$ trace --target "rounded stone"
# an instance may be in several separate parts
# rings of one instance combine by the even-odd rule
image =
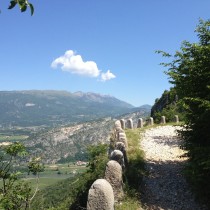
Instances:
[[[105,178],[111,185],[114,193],[114,197],[116,202],[122,199],[124,194],[123,191],[123,187],[122,172],[122,168],[120,164],[116,161],[115,160],[111,160],[107,163],[105,173]]]
[[[92,185],[90,189],[89,189],[87,205],[87,210],[114,210],[114,193],[111,184],[105,179],[97,179]]]
[[[124,166],[124,158],[123,153],[119,150],[114,150],[111,154],[111,158],[110,156],[111,160],[115,160],[116,161],[122,166]]]

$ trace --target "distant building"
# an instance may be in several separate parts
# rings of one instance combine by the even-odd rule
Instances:
[[[87,162],[79,161],[77,161],[76,164],[78,166],[83,166],[87,165]]]

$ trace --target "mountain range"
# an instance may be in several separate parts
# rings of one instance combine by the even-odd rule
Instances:
[[[89,93],[77,92],[73,93],[65,91],[45,90],[29,90],[25,91],[0,91],[0,123],[1,127],[12,126],[53,126],[78,123],[82,122],[89,121],[109,116],[115,116],[127,113],[133,112],[137,109],[141,109],[135,107],[130,104],[111,96],[107,95],[103,95],[95,93]],[[142,109],[149,109],[152,107],[148,106],[145,108]]]

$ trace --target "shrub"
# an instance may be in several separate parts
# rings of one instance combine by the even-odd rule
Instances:
[[[166,72],[170,77],[171,83],[172,83],[179,96],[186,114],[186,129],[181,132],[182,138],[185,140],[184,147],[188,151],[189,163],[187,169],[188,178],[200,199],[205,200],[210,208],[210,202],[209,198],[210,192],[210,129],[210,20],[204,21],[201,19],[196,29],[199,42],[197,43],[192,43],[185,41],[182,44],[180,51],[177,51],[174,56],[172,56],[165,52],[159,51],[164,56],[172,58],[172,62],[163,65],[170,68]]]

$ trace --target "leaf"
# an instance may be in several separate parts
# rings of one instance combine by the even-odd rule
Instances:
[[[32,4],[31,3],[27,4],[29,5],[31,12],[31,17],[34,13],[34,8]]]
[[[27,8],[27,5],[25,4],[23,4],[20,9],[21,9],[21,12],[25,12]]]
[[[17,198],[20,200],[23,200],[24,198],[24,196],[17,194]]]
[[[160,54],[162,54],[163,57],[171,57],[171,55],[170,54],[165,52],[161,50],[156,50],[155,53]]]
[[[11,0],[13,1],[10,1],[10,7],[9,5],[8,9],[11,9],[15,7],[17,3],[15,0]]]

